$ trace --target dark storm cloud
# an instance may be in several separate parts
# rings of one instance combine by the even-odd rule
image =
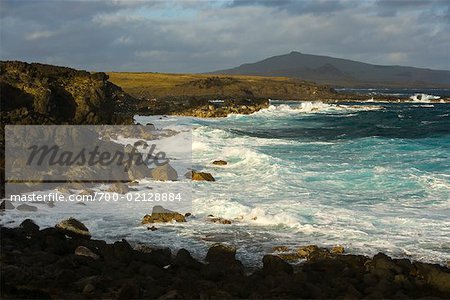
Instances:
[[[328,55],[381,64],[401,64],[425,67],[450,69],[449,45],[450,41],[449,2],[443,1],[315,1],[229,1],[209,2],[182,1],[174,2],[150,1],[0,1],[1,31],[0,58],[43,62],[93,70],[107,70],[177,72],[200,72],[237,66],[242,63],[255,61],[274,55],[283,54],[295,50],[307,53]]]

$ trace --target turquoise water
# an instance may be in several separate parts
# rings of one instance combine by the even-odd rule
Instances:
[[[131,242],[170,247],[174,252],[185,247],[198,258],[204,258],[208,247],[217,242],[233,244],[237,247],[237,256],[247,266],[260,264],[263,254],[271,253],[274,246],[285,245],[294,250],[300,246],[311,244],[322,246],[343,245],[348,253],[373,255],[381,251],[393,256],[446,264],[450,257],[450,104],[438,103],[378,103],[372,102],[337,104],[273,101],[271,107],[250,115],[231,115],[226,118],[202,119],[187,117],[136,116],[137,121],[175,129],[192,135],[193,168],[214,174],[216,182],[192,182],[192,208],[176,208],[181,213],[191,212],[193,216],[186,223],[158,224],[158,230],[150,231],[139,223],[144,215],[151,212],[153,203],[132,203],[125,201],[109,204],[92,202],[84,206],[74,204],[68,209],[60,202],[53,209],[41,204],[37,212],[22,212],[14,210],[0,216],[0,223],[10,226],[18,225],[24,218],[33,218],[41,227],[52,226],[63,219],[72,216],[86,224],[94,238],[106,239],[111,242],[124,238]],[[214,224],[206,220],[210,214],[232,220],[232,225]],[[172,189],[179,183],[191,183],[187,178],[179,182],[158,182],[158,187]],[[140,188],[156,187],[154,182],[143,180],[140,184]],[[211,161],[222,159],[229,163],[225,166],[214,166]]]
[[[194,212],[198,214],[209,214],[237,220],[242,224],[227,229],[223,226],[197,230],[193,234],[209,234],[214,241],[224,240],[243,248],[241,255],[249,260],[276,245],[296,246],[312,243],[328,246],[339,244],[345,246],[350,252],[372,254],[382,250],[394,256],[440,262],[450,260],[450,104],[401,103],[368,103],[336,105],[276,101],[270,108],[248,116],[232,115],[225,119],[195,120],[193,154],[197,168],[211,172],[219,180],[215,183],[202,183],[195,186]],[[224,158],[230,164],[222,168],[211,166],[210,161]]]

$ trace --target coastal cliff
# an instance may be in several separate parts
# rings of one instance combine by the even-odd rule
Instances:
[[[123,92],[121,88],[108,81],[108,76],[104,73],[90,73],[69,68],[35,63],[30,64],[17,61],[1,61],[0,66],[0,80],[1,118],[3,124],[114,124],[131,123],[132,118],[126,116],[127,109],[133,102],[133,98]]]

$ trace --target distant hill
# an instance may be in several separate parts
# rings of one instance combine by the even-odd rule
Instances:
[[[196,74],[174,74],[152,73],[112,72],[108,73],[110,81],[119,86],[127,93],[132,96],[139,99],[151,99],[155,98],[162,101],[167,100],[172,101],[176,100],[199,99],[207,100],[216,99],[259,99],[264,98],[293,100],[306,99],[310,100],[329,99],[336,99],[337,93],[328,86],[316,84],[295,79],[283,77],[247,76],[214,75]]]
[[[356,87],[445,87],[450,88],[450,71],[444,70],[436,70],[420,68],[400,66],[388,66],[376,65],[344,59],[316,55],[306,54],[294,51],[288,54],[271,57],[258,62],[245,64],[235,68],[211,72],[211,74],[277,76],[292,77],[323,84],[335,86]]]

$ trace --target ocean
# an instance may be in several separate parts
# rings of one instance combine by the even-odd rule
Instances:
[[[143,214],[151,212],[151,206],[138,207],[128,203],[101,209],[92,204],[80,208],[76,217],[85,223],[95,237],[112,241],[125,238],[131,242],[167,246],[174,250],[186,247],[195,257],[203,258],[209,246],[217,242],[227,243],[237,247],[237,256],[246,266],[259,265],[264,254],[271,253],[274,246],[287,246],[292,248],[312,244],[327,247],[343,245],[348,253],[373,255],[381,251],[392,256],[446,264],[450,257],[450,104],[413,102],[407,103],[383,103],[369,102],[333,104],[309,102],[271,101],[271,106],[251,115],[230,115],[225,118],[204,119],[170,116],[166,118],[137,116],[136,120],[142,123],[151,122],[157,126],[168,125],[175,129],[192,128],[192,144],[193,168],[212,173],[216,182],[194,182],[191,212],[194,216],[186,223],[156,225],[160,229],[152,232],[139,224]],[[41,209],[38,213],[10,212],[2,218],[2,223],[16,225],[29,214],[40,226],[51,226],[63,217],[64,212],[53,209],[52,213],[46,214]],[[209,215],[230,219],[231,225],[213,224],[204,220]],[[215,166],[210,163],[218,158],[228,162],[227,166]]]
[[[393,256],[443,263],[450,259],[450,104],[419,104],[413,103],[391,104],[350,103],[338,106],[320,103],[279,102],[275,102],[267,109],[249,116],[232,115],[224,119],[196,121],[199,126],[194,131],[193,155],[198,166],[209,166],[205,169],[218,177],[217,183],[201,183],[196,186],[195,213],[205,215],[210,214],[227,218],[243,218],[243,223],[229,228],[215,226],[208,230],[194,230],[198,235],[207,234],[213,241],[225,240],[238,246],[244,258],[254,262],[274,245],[287,245],[293,247],[314,243],[323,246],[343,245],[350,253],[376,254],[379,250]],[[224,168],[211,167],[210,162],[215,159],[223,159],[231,163]]]

